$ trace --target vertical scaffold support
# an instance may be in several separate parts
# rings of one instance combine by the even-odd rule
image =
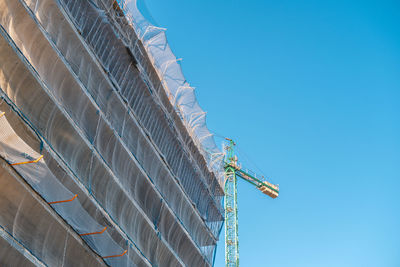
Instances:
[[[235,171],[231,166],[227,165],[225,168],[225,183],[224,187],[225,195],[224,201],[225,213],[225,257],[226,267],[239,267],[239,253],[238,230],[238,224],[237,201],[237,177]],[[233,150],[235,144],[232,140],[228,139],[230,142],[229,146],[226,148],[227,152],[226,155],[228,163],[233,163],[236,161]]]

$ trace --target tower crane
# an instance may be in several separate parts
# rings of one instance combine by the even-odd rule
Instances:
[[[230,143],[225,147],[226,153],[224,164],[225,176],[224,190],[225,194],[224,204],[225,210],[225,257],[226,267],[239,267],[239,253],[238,230],[237,194],[237,177],[239,177],[254,185],[258,190],[272,198],[278,197],[279,193],[279,186],[265,181],[263,177],[258,177],[254,174],[250,174],[250,171],[242,169],[240,165],[238,165],[237,158],[234,151],[235,142],[228,138],[224,138]]]

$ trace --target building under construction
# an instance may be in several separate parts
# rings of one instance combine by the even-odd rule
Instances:
[[[205,124],[205,114],[198,105],[192,88],[183,76],[178,61],[173,55],[166,41],[164,30],[148,23],[140,13],[134,1],[129,4],[111,0],[0,0],[0,266],[212,266],[218,238],[224,218],[221,164],[222,156]]]

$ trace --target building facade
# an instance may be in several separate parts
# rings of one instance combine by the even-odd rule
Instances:
[[[223,193],[220,181],[210,166],[209,162],[174,105],[146,49],[119,2],[108,0],[0,0],[0,264],[14,266],[212,266],[216,245],[223,221],[223,210],[221,204]]]

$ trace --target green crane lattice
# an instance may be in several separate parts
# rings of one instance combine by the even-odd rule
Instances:
[[[238,229],[237,195],[237,176],[247,181],[257,187],[261,192],[275,199],[279,194],[279,187],[263,180],[263,178],[259,178],[255,175],[251,175],[249,171],[245,171],[238,165],[234,150],[235,143],[230,139],[226,138],[229,142],[228,146],[226,146],[226,155],[224,167],[225,171],[225,182],[224,186],[225,196],[224,202],[225,212],[225,257],[226,267],[239,267],[239,252]]]

